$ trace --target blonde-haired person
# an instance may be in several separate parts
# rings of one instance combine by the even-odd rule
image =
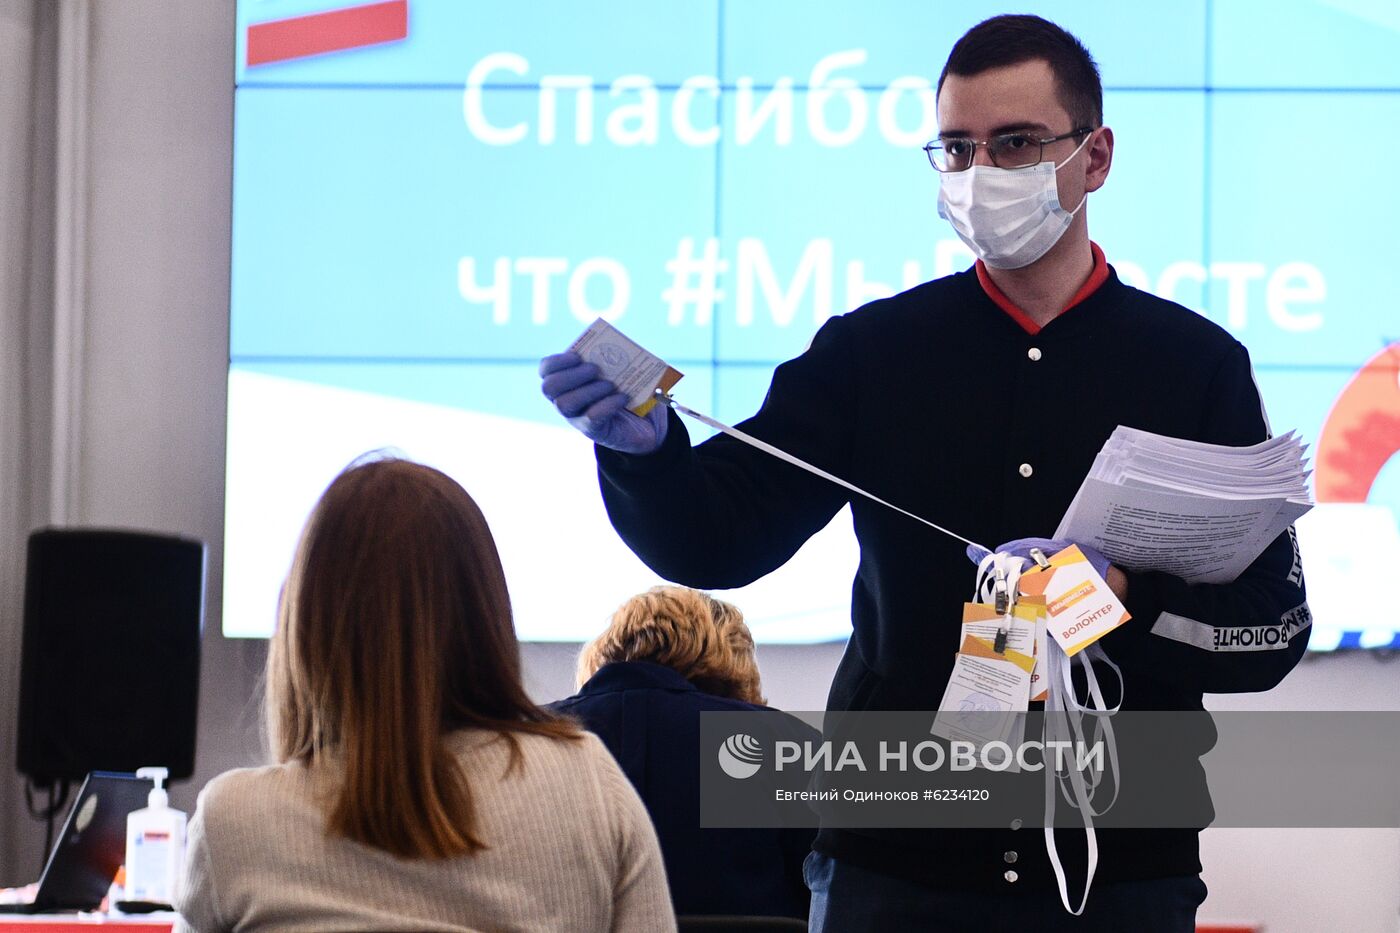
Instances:
[[[764,706],[753,638],[737,607],[689,587],[659,586],[629,599],[615,611],[606,630],[582,649],[578,664],[577,684],[582,687],[605,663],[645,661],[672,668],[702,692]]]
[[[811,848],[815,830],[745,829],[702,829],[699,824],[700,713],[707,711],[761,711],[773,717],[772,729],[797,740],[818,738],[815,730],[764,706],[753,638],[737,607],[690,588],[663,585],[631,598],[615,611],[605,631],[582,649],[578,670],[579,692],[552,707],[577,718],[604,741],[642,797],[659,836],[676,913],[807,917],[809,893],[802,878],[802,863]]]
[[[326,490],[303,531],[284,591],[267,665],[266,715],[276,766],[227,772],[206,786],[190,828],[185,884],[178,903],[183,928],[198,930],[654,931],[675,929],[656,837],[636,793],[598,740],[530,702],[524,691],[507,589],[494,542],[478,506],[458,484],[439,471],[400,459],[376,459],[347,468]]]

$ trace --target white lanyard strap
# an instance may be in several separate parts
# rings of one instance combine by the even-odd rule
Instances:
[[[1102,742],[1108,755],[1107,767],[1102,774],[1089,777],[1089,793],[1091,800],[1102,779],[1112,776],[1113,796],[1104,806],[1093,809],[1094,816],[1106,813],[1116,802],[1121,787],[1119,763],[1111,718],[1121,707],[1123,691],[1123,681],[1121,669],[1112,661],[1096,642],[1079,653],[1091,699],[1091,705],[1080,705],[1071,689],[1068,700],[1080,712],[1092,716],[1095,731],[1089,745]],[[1119,683],[1118,702],[1111,708],[1107,708],[1093,665],[1093,661],[1103,661],[1114,671]]]
[[[1004,553],[989,553],[979,562],[975,588],[974,600],[986,603],[994,603],[999,583],[1007,594],[1007,607],[1004,614],[1009,614],[1015,602],[1018,591],[1019,578],[1027,564],[1026,559]]]
[[[775,457],[838,485],[956,539],[984,551],[989,549],[954,532],[878,497],[845,480],[800,459],[774,446],[685,406],[664,393],[657,392],[657,398],[677,411]]]
[[[1077,916],[1083,914],[1097,866],[1098,852],[1096,835],[1093,827],[1088,787],[1078,769],[1071,762],[1067,768],[1072,795],[1070,803],[1080,811],[1086,835],[1087,865],[1084,889],[1077,908],[1071,905],[1065,872],[1058,854],[1055,838],[1054,816],[1060,781],[1058,770],[1047,761],[1045,765],[1046,776],[1045,791],[1044,835],[1047,852],[1055,875],[1062,904],[1069,913]],[[1044,736],[1046,748],[1050,742],[1074,742],[1073,734],[1080,732],[1077,717],[1071,717],[1064,703],[1070,667],[1069,660],[1056,642],[1048,641],[1048,669],[1050,673],[1050,685],[1046,703]]]
[[[1038,660],[1049,679],[1043,731],[1043,747],[1069,749],[1075,757],[1067,763],[1063,773],[1048,759],[1045,763],[1045,843],[1064,908],[1079,917],[1085,908],[1097,867],[1098,850],[1093,818],[1107,812],[1116,801],[1120,787],[1120,771],[1115,739],[1110,718],[1121,707],[1122,671],[1096,643],[1077,653],[1086,681],[1088,697],[1082,704],[1074,691],[1072,679],[1073,662],[1056,641],[1047,638],[1047,656]],[[1065,871],[1056,849],[1054,815],[1059,793],[1081,814],[1086,836],[1088,860],[1083,892],[1076,907],[1071,904]],[[995,602],[998,592],[1011,594],[1005,602],[1007,613],[1013,605],[1021,573],[1029,563],[1025,559],[1004,553],[986,555],[979,564],[974,599],[986,603]],[[1119,681],[1118,704],[1109,708],[1092,662],[1097,660],[1108,664]],[[1107,762],[1103,772],[1086,774],[1078,767],[1080,750],[1100,744],[1104,746]],[[1102,780],[1112,778],[1112,799],[1098,809],[1094,805],[1094,796]],[[1086,714],[1093,719],[1093,737],[1086,743],[1083,718]]]
[[[1075,695],[1072,682],[1072,661],[1053,639],[1047,641],[1049,684],[1045,715],[1045,747],[1052,741],[1067,741],[1075,752],[1075,762],[1068,765],[1063,775],[1046,763],[1045,810],[1045,836],[1047,849],[1064,907],[1072,914],[1081,915],[1085,907],[1096,870],[1098,853],[1093,817],[1107,812],[1117,800],[1121,779],[1116,744],[1110,718],[1121,706],[1122,673],[1096,643],[1078,654],[1090,696],[1087,703],[1081,704]],[[1068,802],[1080,812],[1086,834],[1088,859],[1084,890],[1077,909],[1071,906],[1063,867],[1055,845],[1054,823],[1057,789],[1064,793]],[[1107,764],[1103,776],[1086,777],[1078,767],[1078,750],[1085,747],[1082,715],[1088,713],[1094,720],[1094,733],[1091,745],[1102,742],[1107,754]],[[1110,709],[1106,703],[1092,664],[1093,660],[1102,660],[1110,666],[1119,679],[1119,703]],[[1093,798],[1101,779],[1112,776],[1113,798],[1100,808],[1095,808]]]

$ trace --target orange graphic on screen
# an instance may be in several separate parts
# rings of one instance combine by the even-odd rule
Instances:
[[[1400,451],[1400,343],[1395,343],[1375,355],[1356,373],[1338,397],[1324,422],[1318,441],[1315,484],[1317,502],[1354,503],[1365,502],[1379,473],[1392,456]]]

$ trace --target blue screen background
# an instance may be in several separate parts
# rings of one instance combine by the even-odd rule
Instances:
[[[443,466],[530,454],[482,504],[494,524],[556,519],[547,544],[503,546],[523,639],[587,639],[646,572],[636,566],[579,578],[572,603],[531,602],[561,561],[612,534],[585,485],[558,489],[561,471],[589,471],[586,444],[564,426],[538,392],[537,359],[567,347],[597,313],[687,374],[676,393],[689,405],[732,423],[756,409],[775,364],[800,352],[822,320],[880,295],[967,267],[971,259],[936,213],[937,178],[921,152],[925,97],[954,41],[975,22],[1004,10],[994,3],[580,2],[491,3],[409,0],[406,39],[248,67],[248,28],[357,5],[347,0],[239,0],[234,173],[226,633],[265,636],[295,531],[318,492],[362,442],[394,445]],[[1061,0],[1022,4],[1079,35],[1100,62],[1106,118],[1118,141],[1110,180],[1089,202],[1092,234],[1125,280],[1179,301],[1226,327],[1248,347],[1275,431],[1296,429],[1317,451],[1325,420],[1361,368],[1400,340],[1400,265],[1393,257],[1400,192],[1385,170],[1400,128],[1400,8],[1391,0],[1206,0],[1153,4]],[[1400,645],[1400,620],[1354,601],[1371,569],[1400,561],[1400,458],[1386,458],[1364,500],[1323,502],[1300,526],[1315,621],[1313,647]],[[785,619],[773,608],[749,612],[760,640],[797,641],[844,637],[854,551],[835,544],[836,565],[813,570],[829,590]],[[1353,447],[1400,447],[1400,379],[1393,395],[1367,394],[1382,416]],[[296,483],[280,483],[264,464],[273,444],[301,465]],[[813,67],[838,55],[834,95],[812,86]],[[711,250],[717,261],[687,278],[673,273],[677,260]],[[790,101],[790,119],[751,120],[753,108]],[[1318,476],[1360,454],[1333,443]],[[834,143],[856,110],[865,112],[864,129]],[[809,118],[814,104],[829,124],[824,138]],[[655,134],[645,132],[647,99],[655,100]],[[755,599],[755,605],[782,606],[781,593]]]

